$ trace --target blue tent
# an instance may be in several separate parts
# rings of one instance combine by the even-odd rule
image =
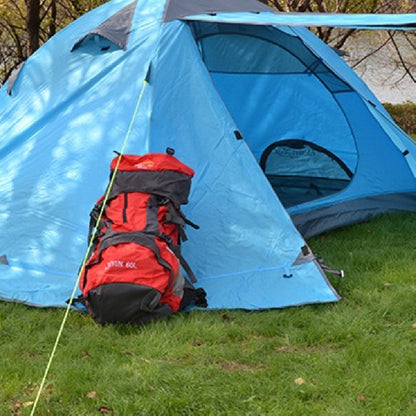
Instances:
[[[366,86],[333,51],[299,23],[299,15],[280,14],[261,3],[250,0],[140,0],[113,0],[75,21],[38,49],[0,91],[0,186],[2,197],[0,208],[0,298],[40,306],[64,306],[77,278],[78,268],[85,253],[90,209],[106,187],[113,150],[120,150],[128,137],[125,153],[163,152],[168,147],[175,148],[177,157],[196,171],[186,215],[202,228],[188,231],[189,240],[183,246],[184,254],[208,295],[209,307],[259,309],[322,302],[332,302],[339,299],[298,230],[306,236],[365,219],[381,212],[416,209],[415,144],[400,130]],[[378,27],[411,28],[416,20],[413,16],[355,21],[338,15],[338,26],[367,25]],[[316,24],[322,24],[322,16],[316,16]]]

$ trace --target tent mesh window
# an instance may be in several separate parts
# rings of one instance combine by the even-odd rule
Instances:
[[[327,150],[313,143],[302,140],[293,139],[276,142],[267,147],[261,158],[260,164],[267,178],[284,206],[289,207],[327,196],[340,191],[348,185],[353,175],[346,165],[336,156]]]
[[[200,22],[192,22],[190,26],[204,62],[211,73],[260,74],[314,74],[326,87],[330,91],[334,93],[351,91],[351,88],[332,72],[327,66],[323,64],[321,59],[308,50],[299,38],[267,26],[263,26],[236,24],[224,24]]]

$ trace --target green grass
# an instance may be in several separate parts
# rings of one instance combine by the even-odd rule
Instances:
[[[284,416],[323,415],[370,415],[403,416],[416,414],[416,238],[416,214],[395,214],[317,237],[309,242],[314,251],[323,257],[328,265],[343,268],[346,274],[344,280],[332,279],[343,299],[337,303],[258,312],[233,311],[193,311],[140,328],[128,326],[98,326],[86,315],[71,313],[37,409],[36,415],[209,415],[280,415]],[[41,310],[16,304],[0,303],[0,415],[28,415],[43,373],[64,312],[51,309]]]

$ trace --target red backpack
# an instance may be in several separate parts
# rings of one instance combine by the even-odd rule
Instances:
[[[180,241],[186,239],[184,228],[186,224],[199,228],[186,219],[179,206],[187,203],[194,171],[174,157],[172,149],[168,149],[166,154],[156,153],[141,155],[122,155],[114,158],[111,163],[111,178],[117,166],[113,181],[110,180],[108,196],[99,225],[97,221],[103,205],[104,196],[98,200],[91,213],[90,233],[89,240],[95,228],[96,232],[85,267],[81,272],[79,285],[82,292],[82,299],[94,319],[100,324],[121,322],[142,323],[155,319],[168,316],[192,304],[203,307],[207,306],[203,289],[195,289],[190,281],[195,282],[195,277],[180,252]],[[182,268],[187,272],[188,280],[184,275]]]

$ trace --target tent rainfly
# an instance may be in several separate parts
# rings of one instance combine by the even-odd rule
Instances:
[[[196,171],[186,215],[200,226],[199,231],[189,230],[183,252],[198,278],[198,285],[207,290],[209,307],[257,309],[336,301],[340,299],[303,239],[333,228],[365,220],[380,213],[398,210],[416,211],[416,145],[395,123],[367,87],[334,51],[301,25],[331,25],[341,27],[415,29],[416,16],[351,16],[278,13],[264,4],[251,0],[113,0],[78,19],[43,45],[0,90],[0,264],[0,298],[38,306],[63,306],[70,295],[85,251],[90,209],[106,187],[109,162],[129,132],[126,153],[164,152],[167,147],[175,148],[177,157]]]

